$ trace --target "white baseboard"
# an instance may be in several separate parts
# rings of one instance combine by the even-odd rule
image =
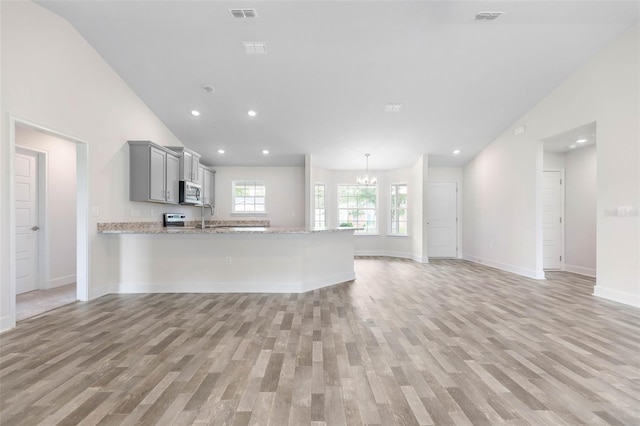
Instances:
[[[119,287],[115,284],[111,284],[113,285],[108,285],[93,287],[90,289],[89,300],[97,299],[98,298],[109,294],[113,294],[118,293],[117,288]]]
[[[355,271],[349,273],[339,274],[335,275],[328,278],[321,279],[308,282],[303,282],[301,286],[302,292],[306,292],[325,287],[339,284],[356,279]]]
[[[596,278],[596,270],[592,268],[587,268],[574,265],[565,264],[565,271]]]
[[[259,282],[195,282],[143,283],[136,283],[126,282],[117,284],[114,289],[114,293],[128,294],[149,293],[301,293],[353,280],[355,279],[355,272],[340,274],[308,282],[277,282],[273,283]]]
[[[68,275],[52,279],[49,280],[48,287],[46,288],[50,289],[58,287],[69,284],[75,283],[76,281],[76,274],[70,274],[72,275]]]
[[[599,297],[609,300],[628,305],[640,308],[640,294],[634,294],[620,291],[615,289],[604,287],[601,285],[596,285],[594,289],[593,295]]]
[[[125,283],[119,283],[116,287],[116,293],[127,294],[150,293],[297,293],[302,292],[302,286],[300,282],[280,283],[258,283],[218,282],[213,283],[205,282],[191,282],[187,283],[183,282],[155,283],[146,282],[142,283]]]
[[[379,250],[356,250],[354,253],[355,256],[361,256],[384,257],[390,257],[408,259],[414,260],[420,263],[428,263],[428,258],[424,257],[417,256],[411,253]]]
[[[8,316],[2,316],[4,317],[0,317],[0,333],[7,331],[15,327],[15,321],[11,321],[13,320]]]
[[[464,254],[462,258],[469,261],[491,267],[519,275],[534,279],[538,279],[541,280],[545,279],[544,272],[518,266],[506,264],[470,255]]]

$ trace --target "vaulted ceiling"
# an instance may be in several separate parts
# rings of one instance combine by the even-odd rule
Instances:
[[[411,167],[421,154],[430,154],[430,165],[463,165],[590,58],[638,20],[640,3],[636,1],[294,1],[44,1],[36,2],[68,20],[184,144],[202,154],[204,163],[215,165],[302,165],[305,153],[312,154],[315,166],[332,169],[362,169],[365,153],[370,153],[370,169]],[[247,55],[243,42],[265,42],[266,54]],[[255,8],[258,17],[234,18],[228,9]],[[496,20],[473,20],[477,12],[506,12]],[[386,104],[402,104],[398,112],[384,112]],[[201,112],[197,118],[191,114],[192,109]]]

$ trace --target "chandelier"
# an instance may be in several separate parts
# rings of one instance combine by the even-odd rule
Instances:
[[[361,176],[357,176],[356,183],[359,185],[375,185],[377,182],[377,178],[373,176],[369,176],[368,163],[368,161],[370,154],[365,154],[366,160],[366,174]]]

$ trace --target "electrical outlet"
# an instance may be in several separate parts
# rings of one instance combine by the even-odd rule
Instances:
[[[134,217],[139,217],[140,215],[140,210],[138,209],[132,209],[131,212],[131,216]]]
[[[154,216],[154,211],[152,208],[149,212],[149,216],[152,217]]]
[[[226,263],[229,265],[233,264],[232,263],[232,258],[230,257],[226,257]]]
[[[99,207],[95,206],[91,207],[91,213],[90,211],[91,216],[99,216]]]

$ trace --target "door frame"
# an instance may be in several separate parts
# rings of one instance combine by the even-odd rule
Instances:
[[[20,145],[17,143],[15,147],[15,153],[21,151],[36,158],[37,174],[36,192],[37,198],[37,218],[40,229],[38,233],[37,243],[38,273],[37,283],[38,289],[49,289],[49,264],[50,260],[49,255],[49,228],[47,212],[48,212],[48,155],[47,151],[37,149]]]
[[[545,172],[560,172],[560,178],[562,182],[560,190],[560,213],[562,220],[560,224],[560,235],[559,250],[561,258],[560,263],[560,269],[544,269],[544,234],[543,237],[543,241],[542,248],[543,252],[542,256],[543,262],[542,266],[544,271],[565,271],[565,206],[565,189],[566,185],[565,174],[565,169],[543,169],[543,179]],[[544,198],[542,201],[542,213],[544,216]],[[544,190],[544,182],[543,184],[543,192]],[[544,224],[543,226],[543,233],[544,231]]]
[[[459,181],[454,179],[437,179],[427,181],[427,202],[430,202],[430,191],[429,185],[432,183],[455,183],[456,187],[456,240],[457,250],[455,259],[462,259],[463,257],[462,237],[461,228],[462,223],[461,208],[461,186]],[[427,240],[427,259],[432,259],[428,252],[429,244]],[[451,258],[433,258],[436,259],[453,259]],[[429,223],[427,223],[427,232],[429,228]],[[429,233],[427,233],[427,239],[428,237]]]
[[[8,113],[8,157],[6,162],[8,179],[8,219],[7,223],[8,245],[8,281],[9,312],[0,325],[0,332],[16,326],[16,270],[15,195],[15,171],[14,167],[16,144],[16,127],[20,125],[76,144],[76,168],[77,190],[76,194],[77,204],[76,214],[77,220],[76,239],[77,237],[76,287],[77,299],[83,301],[89,300],[90,277],[89,275],[90,259],[88,200],[89,178],[89,161],[88,142],[82,139],[12,115]]]

